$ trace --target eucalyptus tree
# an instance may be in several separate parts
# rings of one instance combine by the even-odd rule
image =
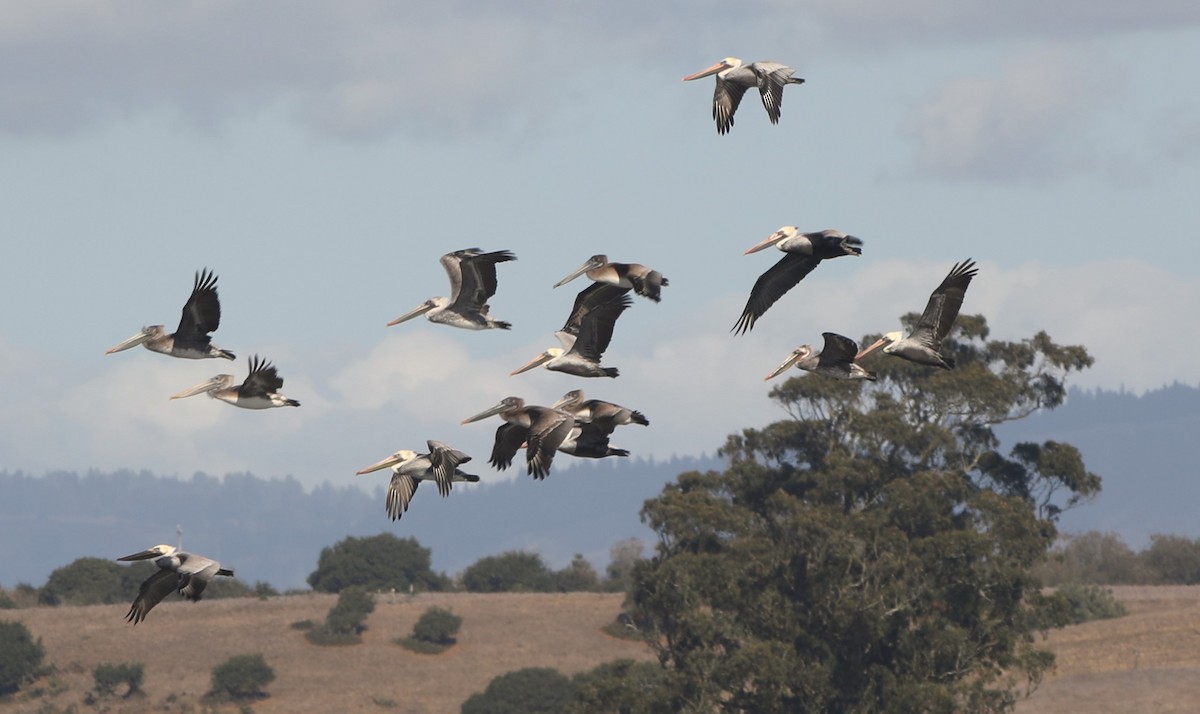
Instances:
[[[958,368],[939,371],[880,354],[871,360],[878,382],[840,381],[813,375],[793,377],[769,392],[787,418],[728,437],[721,453],[731,462],[725,472],[685,473],[643,506],[642,517],[658,534],[655,556],[635,566],[629,606],[662,664],[671,710],[697,712],[932,712],[1003,711],[1012,707],[1022,688],[1037,684],[1053,657],[1036,646],[1035,634],[1062,616],[1062,603],[1043,593],[1031,572],[1052,546],[1060,513],[1099,491],[1100,478],[1087,471],[1076,448],[1059,442],[1023,443],[1002,450],[996,426],[1063,404],[1067,377],[1093,362],[1084,347],[1057,345],[1043,332],[1019,341],[991,340],[983,316],[960,316],[956,330],[943,346]]]

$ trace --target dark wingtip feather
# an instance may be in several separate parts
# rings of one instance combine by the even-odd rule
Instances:
[[[619,376],[619,372],[617,368],[603,368],[604,376],[611,378],[615,378]]]
[[[634,423],[645,426],[649,425],[648,419],[639,411],[634,410],[631,415],[631,421]]]

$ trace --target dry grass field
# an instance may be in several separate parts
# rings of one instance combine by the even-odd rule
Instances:
[[[144,699],[102,701],[104,711],[204,711],[198,699],[209,688],[212,668],[232,655],[259,652],[276,671],[277,679],[267,687],[271,696],[252,705],[256,712],[303,712],[370,711],[427,714],[458,711],[462,701],[503,672],[531,666],[549,666],[571,674],[618,657],[651,659],[643,645],[611,638],[599,630],[618,613],[622,595],[576,593],[568,594],[442,594],[381,596],[360,646],[316,647],[289,625],[301,619],[322,620],[337,598],[325,594],[255,599],[162,603],[136,628],[123,622],[126,605],[1,611],[0,618],[21,620],[42,642],[68,688],[59,694],[1,704],[0,711],[94,711],[82,702],[93,684],[91,670],[100,663],[142,662],[145,666]],[[1050,633],[1046,644],[1058,654],[1057,668],[1033,695],[1019,704],[1018,714],[1200,712],[1200,587],[1127,587],[1113,588],[1131,614],[1121,619],[1088,623]],[[431,605],[447,607],[464,618],[458,645],[441,655],[417,655],[391,641],[408,634],[417,618]]]
[[[1057,655],[1057,668],[1033,695],[1018,706],[1018,714],[1185,713],[1200,712],[1200,586],[1115,586],[1111,590],[1130,612],[1126,617],[1087,623],[1051,632],[1046,643]]]
[[[570,675],[616,658],[652,658],[647,649],[639,643],[612,638],[600,631],[621,610],[622,594],[474,594],[380,595],[361,645],[322,648],[311,644],[290,623],[306,619],[322,622],[337,596],[311,595],[193,602],[164,601],[137,627],[124,622],[125,605],[52,608],[0,611],[0,618],[21,620],[45,646],[48,661],[56,665],[68,688],[61,694],[0,706],[0,711],[64,711],[73,703],[77,711],[94,711],[82,701],[93,685],[92,669],[100,663],[142,662],[145,668],[144,698],[104,701],[109,712],[204,711],[199,699],[210,687],[212,668],[235,654],[261,653],[278,676],[266,689],[272,696],[252,704],[255,712],[388,712],[422,714],[458,712],[462,702],[496,676],[522,667],[550,666]],[[432,605],[448,608],[464,618],[457,645],[441,655],[417,655],[392,642],[409,634],[418,617]]]

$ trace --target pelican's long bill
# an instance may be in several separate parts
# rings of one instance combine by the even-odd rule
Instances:
[[[427,301],[410,311],[387,323],[387,326],[393,326],[423,315],[432,309],[436,305],[431,301]]]
[[[356,475],[362,475],[388,468],[397,464],[401,461],[405,459],[405,452],[397,452],[379,461],[356,472]]]
[[[570,274],[553,285],[554,289],[568,283],[582,275],[588,271],[602,266],[602,263],[597,262],[594,258],[591,258]]]
[[[789,235],[781,229],[776,231],[760,242],[744,251],[744,255],[752,254],[776,245]]]
[[[136,334],[126,340],[107,350],[105,354],[111,354],[129,349],[142,344],[146,342],[154,333],[144,328]]]
[[[550,350],[546,350],[529,362],[513,371],[509,375],[514,376],[525,372],[531,370],[548,362],[556,356]]]
[[[119,561],[139,561],[154,558],[162,555],[162,552],[156,547],[122,557],[116,559]]]
[[[466,424],[475,422],[498,414],[506,410],[509,406],[508,402],[502,401],[494,406],[473,416],[463,420],[461,424]]]
[[[730,66],[724,59],[711,66],[699,72],[683,77],[681,81],[690,81],[708,76],[729,68]]]
[[[170,397],[171,400],[189,397],[208,392],[213,390],[222,386],[223,382],[220,377],[214,377],[204,382],[179,392]]]
[[[807,352],[797,347],[775,370],[764,377],[764,381],[769,380],[783,373],[796,364]]]
[[[898,339],[900,333],[887,333],[869,346],[863,349],[855,356],[854,361],[856,362],[877,350]]]

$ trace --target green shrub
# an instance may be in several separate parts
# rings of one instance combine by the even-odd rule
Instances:
[[[125,698],[140,693],[144,674],[143,663],[124,663],[122,664],[101,664],[93,669],[94,688],[97,693],[103,695],[113,695],[121,685],[126,685]]]
[[[455,635],[461,626],[462,618],[445,609],[437,607],[430,607],[415,624],[411,636],[396,640],[397,643],[412,651],[424,654],[439,654],[456,643]]]
[[[474,694],[462,704],[461,714],[510,714],[518,712],[525,714],[561,714],[574,695],[575,686],[570,679],[556,670],[549,668],[526,668],[498,676],[491,681],[484,692]]]
[[[1156,580],[1163,583],[1188,585],[1200,583],[1200,539],[1193,540],[1183,536],[1156,534],[1151,536],[1151,544],[1140,556],[1157,576]]]
[[[321,592],[338,592],[347,587],[357,585],[375,591],[395,590],[407,593],[411,587],[418,591],[433,591],[445,589],[448,584],[446,578],[431,571],[431,550],[423,547],[413,538],[401,539],[387,532],[376,536],[364,538],[347,537],[333,546],[322,549],[316,571],[310,574],[307,580],[312,589]]]
[[[261,654],[245,654],[234,656],[214,668],[212,674],[212,689],[207,696],[213,700],[222,701],[227,700],[242,701],[263,698],[269,695],[262,688],[275,679],[275,672],[265,661]]]
[[[339,645],[356,644],[361,642],[360,633],[366,629],[365,620],[375,607],[373,596],[360,586],[350,586],[340,592],[337,602],[327,615],[326,621],[322,626],[311,629],[306,634],[306,638],[315,645]]]
[[[290,627],[294,629],[305,631],[314,629],[316,627],[316,623],[310,619],[305,619],[291,623]]]
[[[15,691],[24,683],[30,680],[38,673],[44,657],[44,650],[40,641],[34,641],[30,633],[23,623],[12,621],[0,621],[0,695],[7,694]]]
[[[454,615],[451,611],[437,607],[430,607],[414,625],[413,636],[417,639],[438,644],[451,645],[456,642],[455,636],[462,625],[462,617]]]
[[[17,609],[17,602],[4,590],[0,588],[0,609]]]
[[[466,569],[461,576],[463,585],[469,592],[547,592],[555,590],[554,576],[538,554],[516,551],[509,551],[496,556],[488,556],[480,559]]]
[[[577,553],[570,564],[564,569],[554,573],[554,579],[557,590],[563,592],[594,591],[599,589],[599,577],[596,571],[592,566],[582,555]]]
[[[1078,624],[1099,619],[1110,619],[1126,615],[1127,611],[1123,604],[1115,599],[1111,589],[1091,584],[1068,583],[1057,588],[1056,594],[1067,602],[1069,624]]]
[[[85,556],[52,571],[45,584],[38,593],[38,603],[45,605],[77,605],[110,604],[132,600],[138,592],[142,582],[158,569],[150,562],[140,562],[128,567],[107,559]]]
[[[359,634],[366,629],[365,620],[375,608],[375,604],[373,596],[360,586],[353,586],[344,589],[340,592],[337,602],[327,615],[326,626],[333,632]]]

